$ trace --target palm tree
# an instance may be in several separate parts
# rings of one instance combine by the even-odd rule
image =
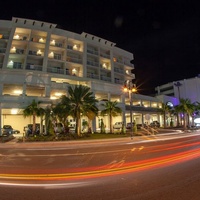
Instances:
[[[163,119],[164,123],[164,128],[166,128],[166,114],[170,112],[171,107],[168,105],[164,103],[162,103],[161,114],[162,112],[163,116],[164,121]]]
[[[105,107],[105,109],[101,111],[101,115],[108,115],[110,120],[110,133],[114,132],[113,131],[113,128],[112,123],[113,125],[112,120],[112,118],[117,116],[122,113],[122,109],[116,105],[118,104],[117,101],[111,102],[113,101],[107,101],[103,104],[101,105]]]
[[[89,122],[88,123],[88,133],[92,133],[93,132],[92,128],[92,124],[91,124],[93,119],[98,115],[98,108],[97,107],[93,107],[87,110],[86,108],[86,113],[82,114],[86,116],[87,116]]]
[[[61,122],[64,126],[64,131],[65,131],[69,132],[67,131],[68,129],[68,123],[67,119],[69,115],[70,117],[71,108],[69,100],[64,94],[62,97],[61,95],[60,101],[61,99],[60,103],[59,103],[54,107],[53,111],[56,115],[60,123]]]
[[[87,113],[95,111],[95,112],[99,110],[98,109],[96,106],[97,101],[98,102],[95,98],[92,92],[90,92],[90,88],[86,86],[80,85],[74,87],[70,86],[68,88],[68,92],[69,96],[64,98],[68,103],[69,101],[70,109],[70,114],[76,121],[76,127],[75,131],[79,137],[81,134],[81,125],[80,121],[81,115],[86,115],[87,117]]]
[[[173,110],[173,114],[177,117],[177,127],[178,127],[183,124],[180,123],[180,116],[179,118],[181,111],[179,105],[175,105],[177,106],[174,106]]]
[[[33,128],[32,133],[34,134],[36,131],[36,116],[40,116],[41,114],[41,107],[40,109],[39,104],[42,102],[36,102],[35,99],[34,99],[31,104],[26,107],[23,111],[23,113],[24,117],[33,116]]]
[[[45,130],[44,128],[45,135],[50,133],[51,116],[52,110],[51,106],[47,106],[44,110],[44,114],[45,126]]]
[[[191,116],[195,110],[195,105],[191,103],[191,100],[189,99],[182,99],[184,98],[180,99],[180,104],[178,106],[180,110],[184,115],[184,128],[186,129],[187,124],[189,127],[189,116]]]
[[[194,111],[192,118],[193,122],[192,120],[192,126],[195,126],[194,120],[197,116],[198,118],[200,114],[200,103],[197,101],[193,103],[194,105],[195,110]]]
[[[40,107],[39,106],[38,115],[39,116],[41,117],[40,122],[40,134],[44,133],[42,132],[46,130],[43,129],[43,122],[45,119],[46,110]]]

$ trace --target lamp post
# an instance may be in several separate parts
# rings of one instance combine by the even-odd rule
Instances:
[[[178,93],[179,101],[180,103],[180,89],[179,89],[181,85],[182,87],[182,84],[178,81],[175,83],[174,84],[178,89]]]
[[[175,83],[174,84],[178,89],[178,94],[179,104],[180,102],[180,86],[182,86],[182,84],[178,81]],[[179,114],[177,114],[177,124],[179,127]]]
[[[133,137],[133,123],[132,110],[132,106],[133,102],[132,97],[132,93],[138,92],[137,91],[136,85],[132,83],[132,80],[126,80],[124,83],[124,92],[129,92],[129,96],[130,108],[130,116],[131,130],[130,129],[131,135],[131,140]]]

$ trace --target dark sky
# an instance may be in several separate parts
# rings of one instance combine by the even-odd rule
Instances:
[[[134,61],[137,87],[139,87],[139,94],[150,94],[154,93],[154,87],[173,81],[190,78],[197,76],[200,72],[199,68],[200,64],[200,11],[199,0],[70,0],[26,1],[19,0],[11,2],[7,0],[1,2],[1,6],[0,19],[5,19],[10,20],[14,17],[26,18],[48,22],[57,24],[59,28],[78,33],[86,32],[97,36],[115,43],[117,47],[124,49],[134,54]],[[2,9],[4,5],[8,9]]]

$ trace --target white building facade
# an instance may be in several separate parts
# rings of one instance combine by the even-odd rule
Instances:
[[[186,99],[190,99],[192,103],[196,102],[200,102],[200,78],[199,74],[197,77],[175,81],[159,86],[155,87],[156,95],[165,95],[172,96],[177,98],[177,100],[181,98]]]
[[[104,100],[117,101],[122,109],[123,114],[113,119],[113,122],[122,121],[126,123],[130,121],[130,104],[129,95],[123,92],[123,86],[125,81],[131,81],[136,78],[132,72],[134,65],[130,63],[133,59],[133,54],[117,47],[115,43],[106,40],[84,32],[79,34],[56,28],[56,24],[49,23],[27,19],[17,18],[13,17],[11,21],[5,20],[0,20],[0,114],[1,118],[0,123],[1,127],[6,124],[12,125],[16,129],[23,131],[23,127],[32,122],[32,118],[23,118],[23,109],[34,100],[42,102],[41,106],[45,107],[57,101],[61,95],[67,95],[67,89],[69,85],[84,85],[90,87],[97,100],[101,101]],[[160,108],[162,103],[162,99],[137,94],[133,94],[133,104],[132,108],[133,120],[141,124],[147,121],[150,122],[156,120],[161,122],[162,118],[158,108]],[[97,116],[93,123],[93,130],[98,129],[101,118],[104,118],[104,122],[109,128],[109,122],[107,117]],[[40,123],[39,118],[37,122]],[[82,120],[88,120],[83,118]]]
[[[200,77],[199,75],[197,76],[192,78],[175,81],[159,86],[156,87],[155,90],[158,96],[157,97],[161,96],[166,95],[173,97],[175,97],[174,102],[173,100],[174,104],[175,105],[179,104],[179,100],[182,99],[188,99],[192,102],[190,103],[200,103]],[[192,119],[191,115],[189,119],[190,120],[190,124],[193,125],[194,121],[194,119],[199,118],[199,117],[200,116],[195,114]],[[181,122],[183,125],[183,116],[179,116]],[[198,124],[199,126],[199,121]]]

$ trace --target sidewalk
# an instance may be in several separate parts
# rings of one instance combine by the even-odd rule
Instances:
[[[137,136],[135,136],[133,137],[147,136],[163,134],[175,134],[184,133],[184,131],[180,129],[157,129],[157,131],[149,133],[149,134],[144,130],[139,129],[137,132]],[[20,134],[13,134],[14,138],[7,142],[4,143],[9,144],[13,144],[17,143],[20,144],[22,143],[18,143],[18,139],[21,138],[23,138],[23,133],[18,133]],[[82,142],[82,140],[67,140],[69,141],[64,141],[65,142],[71,143],[74,142],[78,142],[76,141]],[[63,142],[61,141],[52,141],[53,144],[54,143]],[[114,138],[111,140],[117,140],[121,138]],[[44,142],[45,144],[50,143],[51,143],[51,142]],[[128,135],[129,135],[129,132],[125,133]],[[42,140],[41,142],[37,142],[39,143],[43,143]],[[98,140],[94,140],[95,143]],[[109,139],[104,139],[107,140]],[[86,141],[85,139],[84,141]]]
[[[129,137],[116,138],[108,139],[97,139],[79,140],[75,140],[57,141],[50,141],[32,142],[18,142],[19,137],[20,138],[23,138],[23,133],[19,133],[21,134],[14,134],[14,139],[11,140],[7,142],[3,142],[2,144],[12,145],[16,144],[18,148],[19,147],[23,147],[22,148],[28,145],[32,145],[40,147],[41,145],[41,147],[45,145],[47,147],[54,147],[62,145],[66,145],[66,142],[68,145],[83,144],[95,143],[106,142],[117,142],[120,140],[128,140],[131,138]],[[166,129],[160,128],[156,130],[158,130],[158,133],[154,132],[156,133],[146,134],[148,133],[143,130],[139,129],[137,133],[137,136],[133,136],[134,139],[141,140],[145,140],[149,138],[150,137],[161,135],[162,135],[181,134],[193,132],[200,131],[199,129],[197,130],[185,130],[178,128],[170,129],[172,128]],[[129,136],[129,134],[127,131],[127,136]]]

